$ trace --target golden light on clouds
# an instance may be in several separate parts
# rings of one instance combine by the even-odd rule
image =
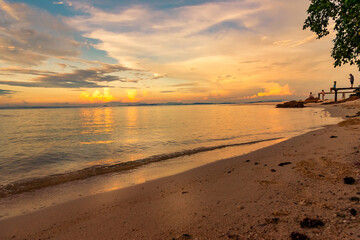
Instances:
[[[126,91],[125,89],[126,95],[126,96],[123,100],[122,98],[122,102],[128,102],[132,103],[133,102],[137,102],[143,100],[143,96],[144,98],[149,92],[145,90],[131,89],[127,89]]]
[[[245,97],[243,98],[252,98],[270,96],[282,96],[291,95],[293,94],[288,84],[282,86],[278,83],[273,82],[269,83],[268,84],[268,85],[264,87],[264,91],[251,96]]]
[[[111,93],[109,88],[103,88],[103,91],[95,90],[94,92],[90,93],[87,91],[83,91],[80,95],[80,97],[81,101],[86,102],[95,103],[104,102],[108,102],[115,101],[116,99]]]
[[[127,96],[127,100],[126,98],[125,102],[134,102],[138,101],[137,94],[138,96],[137,90],[135,89],[130,89],[126,90]]]

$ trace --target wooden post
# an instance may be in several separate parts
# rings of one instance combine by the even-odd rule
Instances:
[[[335,89],[335,102],[337,102],[337,89],[335,87],[334,91]]]

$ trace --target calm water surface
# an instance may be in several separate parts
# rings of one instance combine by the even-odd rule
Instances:
[[[299,109],[277,109],[272,105],[192,105],[190,106],[155,106],[57,109],[22,109],[0,110],[0,185],[5,185],[15,181],[74,171],[100,165],[110,165],[142,159],[161,154],[165,156],[174,152],[188,154],[187,150],[231,144],[245,143],[264,140],[279,137],[291,137],[328,124],[338,123],[339,119],[330,117],[327,112],[320,109],[309,108]]]

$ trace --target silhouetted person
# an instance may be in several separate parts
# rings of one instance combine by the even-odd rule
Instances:
[[[310,92],[309,97],[310,99],[314,98],[314,97],[312,93],[313,92]]]
[[[349,78],[351,86],[351,88],[353,88],[354,80],[354,76],[351,74],[349,74],[350,77]]]
[[[333,87],[334,91],[336,87],[336,81],[334,81]],[[331,88],[331,90],[332,90],[332,89]]]
[[[325,91],[323,90],[321,91],[322,99],[323,101],[325,96]]]

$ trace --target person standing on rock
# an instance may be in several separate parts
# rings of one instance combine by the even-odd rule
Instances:
[[[351,88],[353,88],[354,80],[354,76],[351,74],[349,74],[350,77],[349,78],[351,86]]]

